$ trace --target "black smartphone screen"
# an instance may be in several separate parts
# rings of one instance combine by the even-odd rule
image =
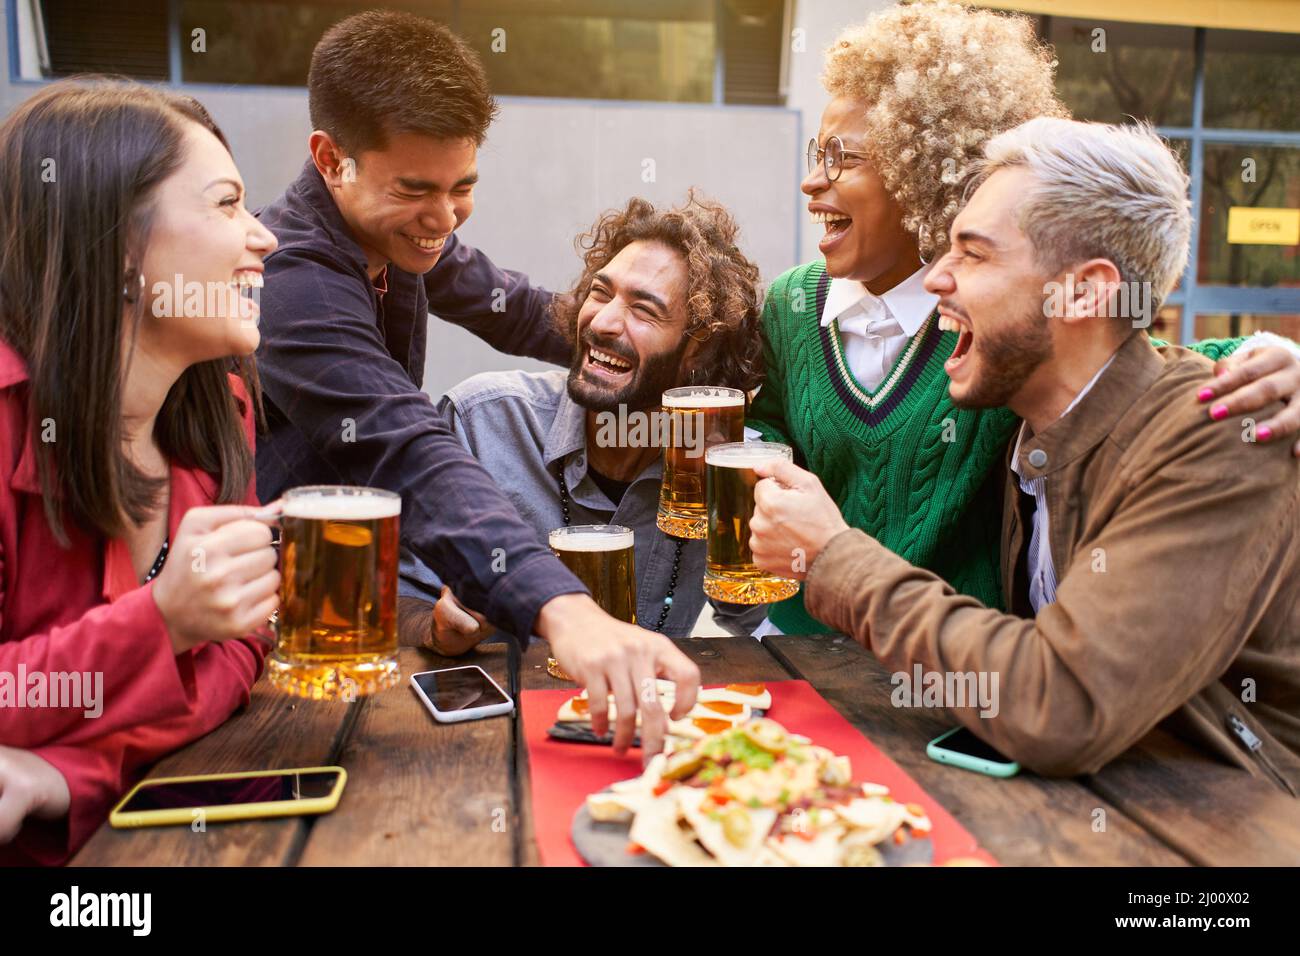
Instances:
[[[151,785],[146,782],[122,808],[121,812],[129,812],[237,805],[264,802],[291,801],[326,797],[332,792],[338,780],[338,771],[319,771],[310,773],[270,774],[249,777],[203,781],[192,781]]]
[[[439,712],[447,713],[510,702],[508,698],[489,680],[484,672],[478,666],[468,666],[416,674],[413,678],[423,693]]]
[[[1001,764],[1009,764],[1014,762],[976,736],[968,729],[963,727],[941,740],[935,742],[935,747],[964,754],[971,757]]]

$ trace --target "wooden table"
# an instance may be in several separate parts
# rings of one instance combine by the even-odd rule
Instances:
[[[263,681],[255,688],[252,706],[212,733],[156,764],[151,776],[338,764],[348,769],[349,781],[338,809],[324,816],[210,825],[200,833],[185,826],[124,831],[103,826],[72,861],[79,866],[166,865],[533,865],[538,862],[529,795],[527,756],[518,717],[437,725],[406,686],[352,703],[310,703],[278,695]],[[1096,775],[1070,780],[1048,780],[1027,773],[1004,781],[937,764],[925,756],[925,744],[952,723],[940,712],[892,707],[889,675],[876,659],[847,638],[780,636],[759,643],[749,638],[696,638],[680,641],[708,683],[805,678],[847,719],[910,774],[1005,865],[1294,865],[1300,862],[1300,803],[1240,771],[1205,757],[1159,730]],[[569,686],[546,675],[546,644],[537,641],[522,658],[505,644],[487,645],[458,663],[477,662],[517,696],[519,690]],[[452,663],[422,650],[402,649],[403,675]]]

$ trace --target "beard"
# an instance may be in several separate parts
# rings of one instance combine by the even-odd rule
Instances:
[[[621,405],[630,410],[642,410],[660,405],[663,391],[676,386],[682,373],[681,364],[690,339],[684,337],[676,348],[650,356],[639,362],[627,384],[617,388],[611,388],[585,380],[581,375],[587,347],[594,347],[622,358],[626,358],[622,350],[596,341],[585,341],[579,336],[567,381],[567,391],[573,401],[584,408],[596,412],[616,412]]]
[[[1026,313],[1019,320],[994,330],[982,331],[976,341],[979,352],[978,375],[970,381],[966,395],[959,400],[954,399],[954,404],[962,408],[990,408],[1007,406],[1033,373],[1054,355],[1053,339],[1041,304]]]

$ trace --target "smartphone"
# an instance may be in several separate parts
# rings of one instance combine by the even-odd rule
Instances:
[[[927,745],[926,752],[929,757],[938,762],[1000,778],[1007,778],[1019,773],[1020,766],[986,743],[965,727],[957,727],[937,737]]]
[[[513,699],[477,664],[458,667],[422,672],[411,675],[410,682],[414,691],[438,722],[457,722],[511,713],[514,708]]]
[[[199,819],[211,822],[326,813],[337,807],[347,776],[342,767],[316,767],[271,771],[258,771],[148,779],[133,787],[109,814],[110,825],[119,828],[189,824]]]

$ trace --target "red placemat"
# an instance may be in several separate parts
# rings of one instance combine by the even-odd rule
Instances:
[[[533,823],[541,861],[546,866],[575,866],[583,864],[570,839],[572,817],[588,795],[621,780],[637,776],[642,772],[639,748],[618,758],[609,747],[554,740],[546,735],[562,703],[575,693],[571,690],[522,690],[521,712],[530,768]],[[920,803],[931,820],[935,864],[958,857],[974,857],[994,865],[997,861],[937,802],[908,775],[856,729],[804,680],[765,681],[774,701],[769,715],[789,730],[809,737],[817,744],[850,757],[855,780],[886,785],[896,800]]]

